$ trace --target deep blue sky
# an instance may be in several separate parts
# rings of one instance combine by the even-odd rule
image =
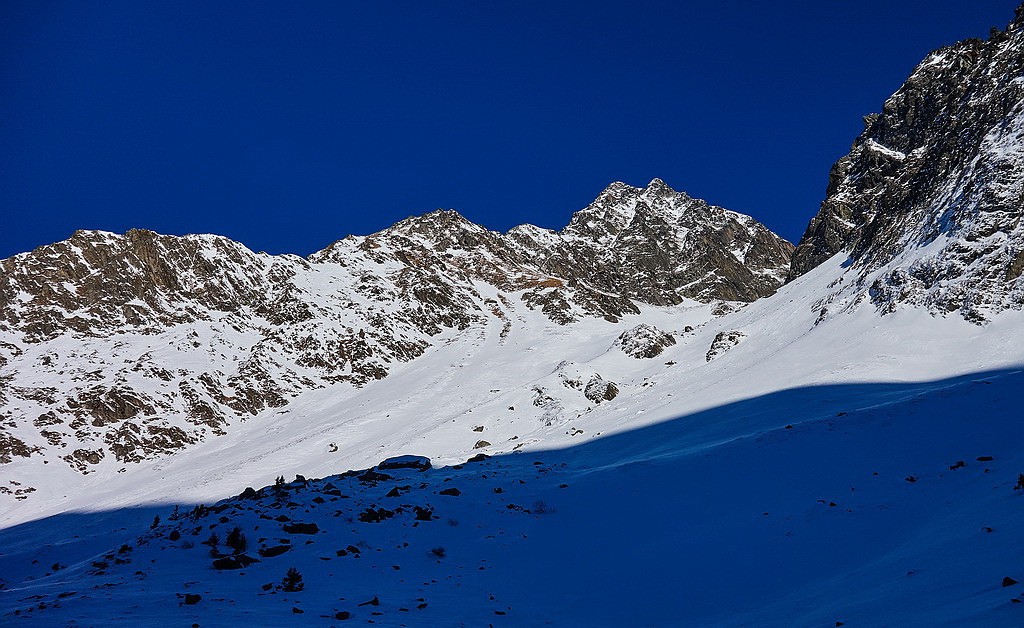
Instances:
[[[122,231],[137,226],[167,233],[214,232],[242,241],[253,249],[307,254],[349,233],[370,233],[405,217],[441,207],[454,208],[476,222],[501,231],[523,221],[558,229],[614,179],[641,186],[657,175],[677,189],[756,217],[788,239],[798,239],[823,196],[828,170],[862,129],[861,116],[876,111],[928,51],[966,37],[982,37],[1011,19],[1016,0],[875,0],[608,2],[141,2],[5,0],[0,4],[0,258],[68,237],[78,227]]]

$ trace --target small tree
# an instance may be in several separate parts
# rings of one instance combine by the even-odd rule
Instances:
[[[284,591],[293,592],[301,591],[304,587],[303,579],[301,573],[294,567],[290,567],[287,572],[282,582],[282,588]]]
[[[160,518],[159,515],[156,515],[150,527],[152,529],[154,529],[159,526],[160,522]]]
[[[225,541],[225,545],[232,549],[235,554],[244,553],[248,546],[247,539],[238,526],[235,526],[228,534]]]
[[[1014,487],[1014,490],[1024,490],[1024,472],[1018,475],[1017,483]]]

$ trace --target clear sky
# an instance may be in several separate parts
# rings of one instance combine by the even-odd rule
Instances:
[[[642,186],[656,176],[696,197],[754,216],[788,239],[797,240],[823,197],[829,168],[861,130],[861,116],[876,111],[929,50],[1007,25],[1016,0],[853,0],[614,2],[411,2],[188,2],[3,0],[0,4],[0,258],[68,237],[77,228],[119,231],[138,226],[166,233],[213,232],[237,239],[256,250],[308,254],[349,233],[364,234],[434,208],[453,208],[489,228],[504,230],[523,221],[557,229],[613,180]]]

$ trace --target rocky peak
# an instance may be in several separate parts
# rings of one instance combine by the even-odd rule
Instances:
[[[989,313],[1010,307],[1021,308],[1023,286],[1017,281],[1024,256],[1024,231],[1020,223],[1024,198],[1024,38],[1019,9],[1016,21],[1005,31],[994,32],[990,40],[967,40],[930,53],[917,67],[905,84],[886,101],[881,113],[867,118],[865,129],[849,153],[833,166],[825,201],[810,224],[793,257],[790,279],[797,277],[840,251],[850,256],[857,279],[851,284],[868,295],[882,311],[891,311],[900,303],[924,304],[937,313],[958,311],[969,320],[984,321]]]

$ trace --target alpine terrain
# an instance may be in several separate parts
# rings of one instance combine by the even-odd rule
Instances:
[[[881,108],[830,174],[825,198],[796,248],[752,218],[677,192],[656,178],[644,189],[614,182],[558,232],[524,224],[501,234],[447,209],[409,218],[373,235],[345,237],[309,257],[258,253],[220,236],[78,231],[66,240],[0,261],[0,616],[5,625],[266,625],[371,623],[381,625],[1021,625],[1024,621],[1024,553],[1013,533],[1024,526],[1024,441],[1017,393],[1024,382],[1024,5],[1008,28],[932,52]]]

